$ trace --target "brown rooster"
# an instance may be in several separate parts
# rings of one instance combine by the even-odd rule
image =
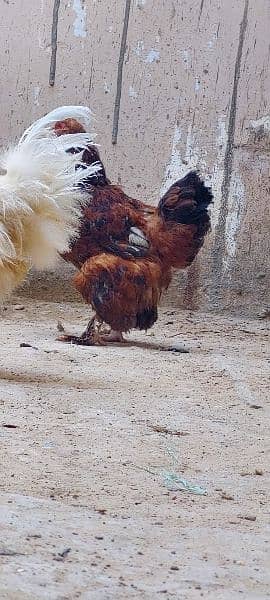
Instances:
[[[74,279],[75,286],[87,303],[91,305],[95,312],[95,316],[89,323],[85,332],[80,336],[64,335],[62,340],[85,345],[91,345],[108,341],[124,341],[122,334],[134,328],[146,330],[154,324],[158,316],[157,309],[162,291],[167,288],[171,280],[173,269],[184,269],[192,263],[203,244],[205,236],[210,228],[210,220],[207,208],[212,201],[212,193],[203,183],[196,172],[191,172],[172,185],[160,201],[157,208],[133,199],[126,195],[120,187],[112,184],[107,177],[96,146],[90,143],[81,158],[86,165],[100,162],[102,168],[94,175],[85,179],[81,185],[89,192],[89,204],[83,208],[83,215],[79,237],[73,242],[68,252],[62,255],[65,260],[74,264],[79,270]],[[54,125],[57,135],[84,132],[83,127],[74,119],[67,119]],[[111,332],[107,335],[101,333],[101,327],[104,323],[110,326]],[[80,151],[74,147],[73,152]]]

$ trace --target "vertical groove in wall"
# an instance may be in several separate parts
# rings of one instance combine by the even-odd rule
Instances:
[[[60,0],[54,0],[53,14],[51,34],[51,61],[50,65],[49,84],[50,86],[54,86],[55,82],[56,67],[57,47],[58,22],[58,18],[60,5]]]
[[[230,106],[227,141],[224,160],[224,169],[223,180],[221,190],[221,203],[218,222],[216,227],[213,251],[212,270],[212,275],[214,280],[213,287],[214,287],[212,301],[219,291],[221,285],[223,260],[225,249],[225,244],[226,222],[228,211],[228,202],[231,182],[233,163],[233,152],[235,136],[236,117],[237,105],[238,88],[240,76],[243,48],[248,20],[247,18],[249,5],[249,0],[245,0],[243,16],[240,26],[238,46],[235,64],[233,85]]]
[[[200,8],[199,10],[198,23],[199,25],[200,21],[201,17],[204,4],[204,1],[206,0],[201,0]]]
[[[130,12],[131,0],[126,0],[125,11],[123,26],[121,42],[118,65],[116,94],[114,108],[113,122],[112,135],[112,144],[117,144],[118,129],[120,109],[122,88],[123,65],[126,48],[127,33],[128,29],[129,19]]]

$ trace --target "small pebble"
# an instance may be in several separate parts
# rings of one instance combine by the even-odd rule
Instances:
[[[20,304],[14,305],[14,310],[20,311],[25,309],[25,306]]]
[[[64,333],[65,331],[65,329],[63,325],[59,320],[57,323],[57,330],[60,332]]]
[[[231,495],[224,492],[221,494],[221,498],[227,500],[234,500],[234,497]]]
[[[264,474],[263,471],[264,470],[259,469],[255,469],[255,475],[262,476]]]
[[[28,343],[22,342],[21,344],[20,342],[20,347],[23,348],[32,348],[36,350],[38,350],[38,348],[33,346],[32,345]]]
[[[189,353],[190,351],[182,345],[178,344],[174,344],[174,345],[164,348],[165,351],[168,351],[176,353]]]

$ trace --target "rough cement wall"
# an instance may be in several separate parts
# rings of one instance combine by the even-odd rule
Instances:
[[[267,293],[269,289],[269,167],[270,118],[259,121],[270,114],[269,34],[270,26],[270,0],[140,0],[76,0],[68,2],[64,0],[1,0],[1,37],[0,46],[2,61],[1,107],[3,116],[0,142],[4,144],[19,135],[25,126],[48,110],[60,104],[83,103],[91,106],[97,117],[96,130],[110,178],[122,184],[127,192],[154,203],[171,182],[192,168],[198,167],[212,185],[215,195],[213,214],[213,230],[203,251],[188,273],[177,277],[169,298],[179,305],[241,309],[255,314],[270,303]],[[48,85],[52,51],[51,38],[53,10],[58,13],[56,66],[54,87]],[[31,277],[31,294],[45,296],[46,279]],[[66,290],[67,283],[61,266],[57,278],[58,295],[63,293],[61,283]],[[118,123],[117,144],[112,144],[112,133]],[[122,91],[118,122],[116,99]],[[52,274],[47,280],[49,286],[56,281]],[[121,40],[124,54],[120,55]]]

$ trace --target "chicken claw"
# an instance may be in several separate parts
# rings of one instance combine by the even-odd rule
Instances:
[[[66,334],[57,338],[57,342],[58,341],[79,345],[88,346],[102,345],[106,345],[102,338],[99,334],[95,333],[96,334],[90,335],[90,334],[87,336],[83,334],[81,336],[71,335]]]
[[[104,324],[100,322],[96,314],[89,322],[84,332],[79,336],[67,334],[62,335],[57,338],[57,342],[58,341],[79,345],[90,346],[98,345],[103,346],[110,342],[116,342],[123,343],[126,341],[123,337],[122,332],[116,331],[114,330],[104,331]]]
[[[106,345],[102,338],[102,337],[96,327],[97,318],[95,314],[94,316],[89,322],[84,332],[79,336],[67,334],[58,337],[57,340],[58,341],[80,345],[88,346],[101,345]]]

